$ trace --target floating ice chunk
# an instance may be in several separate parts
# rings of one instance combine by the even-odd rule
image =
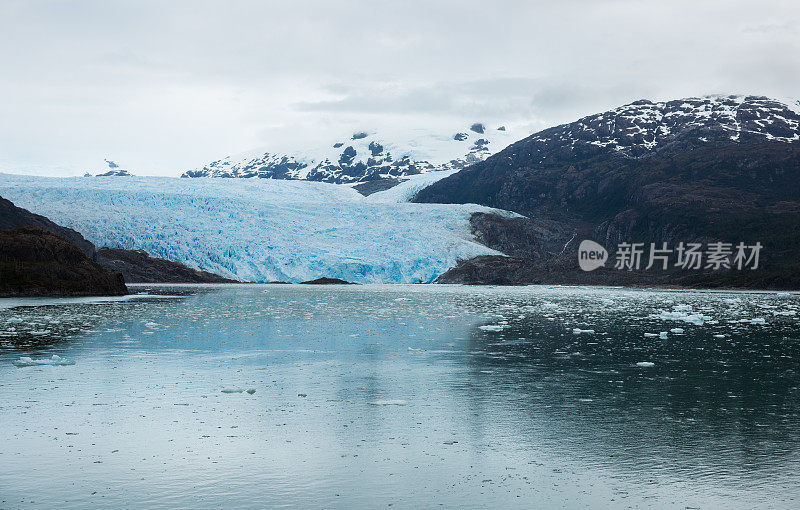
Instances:
[[[497,324],[492,324],[490,325],[485,325],[479,326],[479,329],[486,331],[502,331],[502,330],[507,328],[508,326],[507,325]]]
[[[727,336],[723,334],[716,334],[712,336],[715,338],[724,338]]]
[[[387,399],[385,400],[378,400],[369,402],[370,405],[385,406],[393,405],[402,406],[408,405],[408,402],[406,400],[392,399]]]
[[[663,311],[658,315],[653,317],[665,320],[678,320],[697,325],[702,325],[707,321],[711,321],[712,317],[699,314],[688,314],[682,311]]]
[[[682,328],[674,328],[670,329],[670,332],[678,334],[680,334],[684,333],[684,329]]]
[[[746,319],[733,320],[729,322],[734,323],[740,323],[759,324],[765,324],[766,322],[764,318],[758,318],[748,319],[744,318]]]
[[[646,333],[648,332],[644,333],[644,337],[655,337],[659,336],[658,334],[654,333]]]
[[[39,366],[45,365],[58,366],[75,365],[74,361],[63,358],[57,355],[52,355],[51,358],[34,359],[30,357],[20,357],[19,359],[12,362],[16,367]]]
[[[654,367],[654,363],[652,362],[648,362],[645,361],[641,362],[637,362],[635,365],[638,367],[643,368],[647,368]]]
[[[226,387],[221,390],[222,393],[230,394],[235,393],[242,393],[245,391],[241,388],[229,387]]]
[[[424,350],[420,348],[418,348],[408,347],[408,351],[411,352],[421,352]]]
[[[572,333],[576,335],[583,334],[594,334],[596,330],[591,329],[587,329],[573,328]]]

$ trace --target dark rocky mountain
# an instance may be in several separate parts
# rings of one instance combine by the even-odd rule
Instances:
[[[794,287],[800,283],[800,105],[759,97],[728,96],[685,99],[658,103],[643,100],[531,135],[482,162],[473,165],[420,191],[413,200],[418,202],[475,203],[515,211],[538,221],[559,222],[561,232],[598,241],[612,252],[620,242],[670,243],[723,241],[753,243],[759,241],[764,245],[763,266],[754,272],[726,271],[700,275],[672,274],[664,283],[715,285]],[[569,271],[577,271],[576,242],[568,246]],[[534,252],[528,260],[542,260]]]
[[[66,238],[40,226],[26,226],[8,230],[4,229],[0,230],[0,297],[45,296],[75,296],[124,295],[128,292],[121,274],[107,270],[91,260],[85,253]]]
[[[80,249],[92,260],[95,255],[95,248],[93,244],[87,240],[79,233],[71,229],[56,224],[45,217],[16,206],[10,201],[0,197],[0,229],[14,229],[24,226],[38,226],[63,237],[68,240]]]
[[[195,270],[180,263],[150,256],[142,250],[129,250],[106,248],[101,248],[97,253],[97,263],[108,269],[121,273],[127,283],[237,283],[234,281],[209,272]]]

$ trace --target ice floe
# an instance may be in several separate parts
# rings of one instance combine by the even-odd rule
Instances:
[[[712,317],[699,313],[691,313],[693,308],[689,305],[674,305],[671,311],[663,311],[659,314],[650,316],[651,317],[664,320],[678,320],[696,325],[702,325],[707,322],[713,321]]]
[[[396,405],[399,406],[403,406],[408,405],[408,401],[404,400],[394,399],[387,399],[383,400],[378,400],[367,402],[371,405],[382,406]]]
[[[16,367],[42,366],[44,365],[57,366],[75,365],[74,361],[63,358],[57,355],[53,355],[49,358],[36,359],[26,356],[12,362]]]
[[[485,325],[479,326],[479,329],[486,331],[501,331],[507,328],[508,327],[507,325],[497,324],[492,324],[488,325]]]
[[[244,388],[236,387],[226,387],[222,389],[221,390],[222,393],[230,394],[239,393],[245,393],[245,392],[251,395],[255,393],[257,391],[256,390],[252,388],[245,390]]]

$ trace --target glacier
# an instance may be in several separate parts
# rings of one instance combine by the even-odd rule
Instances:
[[[324,276],[362,283],[428,283],[463,259],[499,253],[473,241],[468,218],[475,212],[490,212],[510,216],[514,214],[477,205],[419,204],[406,202],[416,190],[452,172],[437,172],[415,176],[394,188],[365,197],[346,185],[294,180],[143,177],[43,177],[0,174],[0,196],[57,223],[79,231],[98,247],[141,249],[150,254],[238,280],[258,282],[279,281],[299,282]]]

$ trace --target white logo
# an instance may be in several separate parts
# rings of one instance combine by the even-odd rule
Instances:
[[[602,245],[590,240],[584,240],[579,244],[578,255],[578,259],[580,268],[585,271],[592,271],[604,265],[608,258],[608,252]]]

